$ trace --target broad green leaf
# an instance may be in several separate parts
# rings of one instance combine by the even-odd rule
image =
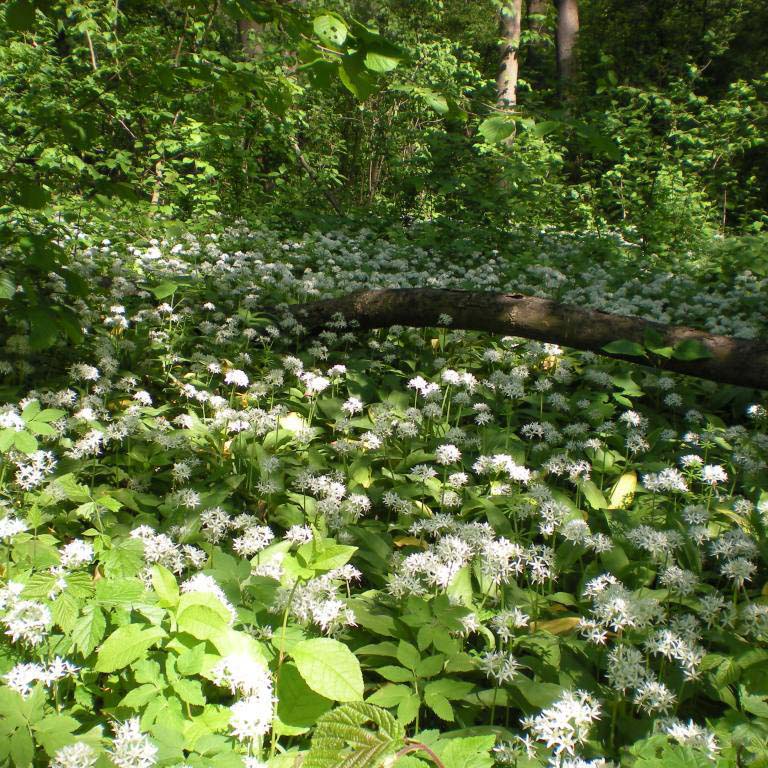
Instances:
[[[14,440],[14,447],[19,451],[23,453],[28,454],[35,452],[38,447],[38,443],[33,435],[26,431],[20,431],[15,433]]]
[[[478,128],[478,132],[486,142],[492,144],[501,142],[512,136],[516,130],[516,123],[514,118],[501,115],[496,115],[487,118],[481,122]]]
[[[597,486],[592,480],[583,480],[579,482],[579,487],[590,506],[594,509],[603,509],[608,507],[608,503],[603,494]]]
[[[209,593],[193,592],[182,595],[179,601],[177,611],[177,624],[180,631],[188,633],[200,640],[213,639],[229,628],[232,618],[230,613],[217,597]]]
[[[387,708],[398,706],[402,700],[411,695],[412,690],[409,686],[400,684],[387,684],[380,688],[365,701]]]
[[[281,666],[276,688],[278,702],[277,709],[278,716],[282,723],[302,728],[313,726],[321,715],[330,710],[334,703],[330,699],[320,695],[311,689],[305,682],[296,666],[289,662]]]
[[[369,70],[380,73],[388,72],[394,70],[398,65],[401,57],[369,50],[365,53],[364,64]]]
[[[98,652],[95,670],[101,672],[112,672],[125,667],[142,657],[148,649],[168,635],[161,627],[153,627],[145,628],[137,624],[129,624],[114,631],[101,646]]]
[[[324,44],[334,48],[338,48],[343,45],[347,38],[348,32],[348,28],[346,24],[342,19],[335,15],[329,14],[323,14],[314,18],[313,26],[314,31],[320,41]]]
[[[627,339],[621,339],[611,342],[603,346],[602,350],[611,354],[644,357],[647,353],[642,345]]]
[[[359,662],[346,645],[329,638],[319,638],[299,642],[292,650],[292,655],[301,676],[309,687],[317,693],[329,699],[342,702],[361,701],[363,696],[363,680]]]
[[[701,341],[696,339],[687,339],[674,345],[672,356],[674,359],[684,361],[693,361],[703,359],[711,358],[712,354],[705,344]]]
[[[406,641],[401,640],[397,648],[397,659],[400,663],[402,665],[410,670],[415,670],[421,660],[421,657],[416,647]]]
[[[165,607],[175,607],[179,601],[179,588],[175,576],[167,569],[159,565],[155,565],[152,569],[152,584],[155,591],[160,599],[160,604]]]
[[[178,289],[180,284],[170,281],[165,281],[150,289],[158,301],[172,296]]]

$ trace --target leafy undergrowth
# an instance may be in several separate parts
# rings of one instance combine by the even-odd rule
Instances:
[[[541,290],[573,300],[751,336],[763,330],[753,305],[764,281],[746,273],[724,288],[658,274],[609,296],[607,265],[588,267],[591,243],[553,236],[547,255],[531,250],[513,266],[471,254],[453,259],[366,236],[314,234],[294,243],[239,226],[221,235],[133,245],[83,244],[76,267],[100,293],[76,308],[87,331],[83,345],[31,352],[25,318],[6,318],[4,406],[0,413],[3,499],[0,622],[6,640],[0,656],[0,759],[15,766],[206,766],[465,768],[511,765],[755,766],[768,765],[768,659],[766,411],[757,393],[669,375],[522,340],[451,331],[395,328],[359,336],[341,317],[317,339],[301,338],[300,329],[262,314],[263,308],[363,285],[454,285]],[[607,276],[602,289],[588,287],[600,270]]]

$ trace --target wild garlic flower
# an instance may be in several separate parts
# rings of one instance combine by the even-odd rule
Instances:
[[[553,748],[556,758],[565,754],[574,755],[576,747],[582,744],[587,740],[591,726],[601,715],[601,706],[588,692],[578,690],[576,691],[567,691],[551,707],[544,709],[538,716],[524,719],[523,724],[526,729],[530,730],[534,738],[545,743],[548,748]]]
[[[115,735],[113,741],[113,747],[110,753],[111,760],[119,768],[150,768],[156,763],[157,747],[151,742],[149,738],[141,733],[139,717],[135,717],[114,726]]]

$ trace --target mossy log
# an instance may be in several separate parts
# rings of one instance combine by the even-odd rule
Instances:
[[[327,328],[334,315],[339,314],[361,331],[398,325],[413,327],[436,327],[441,325],[440,315],[450,315],[451,328],[514,336],[552,343],[719,382],[768,390],[768,339],[748,340],[713,334],[687,327],[666,325],[640,318],[581,308],[519,293],[500,293],[423,288],[409,289],[359,290],[335,298],[288,306],[288,312],[312,334]],[[678,347],[684,341],[696,341],[709,357],[692,360],[682,360],[649,353],[647,358],[605,351],[605,346],[618,340],[628,340],[643,346],[650,334],[656,340],[655,347]]]

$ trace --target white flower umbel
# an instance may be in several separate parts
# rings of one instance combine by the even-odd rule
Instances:
[[[576,747],[587,740],[591,725],[600,718],[601,710],[600,705],[587,691],[566,691],[561,698],[534,718],[526,718],[524,724],[536,739],[545,743],[548,748],[553,748],[555,756],[559,757],[564,753],[574,755]]]
[[[50,768],[92,768],[95,764],[99,756],[95,749],[89,745],[83,742],[76,742],[76,743],[65,746],[57,751],[50,763]]]
[[[151,768],[156,762],[157,747],[146,736],[141,733],[139,717],[135,717],[114,726],[115,735],[113,742],[113,748],[110,754],[112,762],[119,768]]]

